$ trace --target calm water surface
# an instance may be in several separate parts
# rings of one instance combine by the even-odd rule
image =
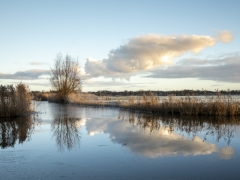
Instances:
[[[0,179],[240,179],[240,120],[236,118],[210,118],[158,116],[108,108],[92,108],[43,102],[37,105],[37,109],[40,113],[34,117],[26,117],[13,120],[5,119],[0,119],[0,165],[1,169],[0,174]]]

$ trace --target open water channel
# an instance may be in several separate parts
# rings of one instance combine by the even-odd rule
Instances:
[[[8,119],[0,119],[0,179],[122,179],[224,179],[240,179],[240,119],[235,117],[229,118],[219,118],[168,116],[163,116],[133,112],[114,108],[97,108],[41,102],[37,106],[38,115],[20,118],[12,120]]]

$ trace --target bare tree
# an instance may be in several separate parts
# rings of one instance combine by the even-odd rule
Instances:
[[[67,54],[65,58],[63,58],[61,54],[60,54],[56,56],[54,68],[52,68],[50,73],[51,77],[50,80],[52,87],[57,93],[59,100],[63,101],[67,101],[67,96],[71,93],[77,91],[81,91],[81,80],[79,76],[79,65],[77,60],[68,55]]]

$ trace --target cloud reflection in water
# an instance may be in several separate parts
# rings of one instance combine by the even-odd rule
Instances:
[[[99,132],[110,134],[109,135],[112,141],[126,147],[135,153],[148,157],[153,158],[161,156],[176,156],[180,155],[184,156],[191,155],[202,155],[211,154],[216,151],[223,159],[231,158],[234,153],[233,147],[227,147],[220,149],[214,144],[206,141],[208,136],[213,136],[217,142],[222,138],[226,140],[228,144],[233,136],[236,124],[239,123],[235,120],[227,121],[223,119],[199,119],[195,117],[193,118],[184,118],[178,117],[178,118],[139,114],[130,112],[123,112],[125,113],[120,113],[118,118],[90,118],[86,123],[86,128],[89,134],[93,135]],[[200,138],[197,134],[202,132],[206,133],[204,138]],[[184,137],[184,134],[190,136],[191,138]]]

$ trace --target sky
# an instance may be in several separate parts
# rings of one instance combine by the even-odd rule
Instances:
[[[40,1],[20,0],[0,1],[0,85],[16,84],[21,82],[27,84],[31,90],[46,91],[51,89],[49,78],[50,69],[53,68],[56,57],[60,53],[64,58],[67,54],[80,63],[79,75],[82,80],[82,88],[84,92],[91,91],[108,90],[117,91],[158,90],[162,91],[190,89],[197,90],[229,90],[240,90],[240,25],[239,21],[240,13],[240,1],[236,0],[200,0],[196,1],[186,0],[146,0],[116,1],[104,0],[98,1],[62,0]]]

